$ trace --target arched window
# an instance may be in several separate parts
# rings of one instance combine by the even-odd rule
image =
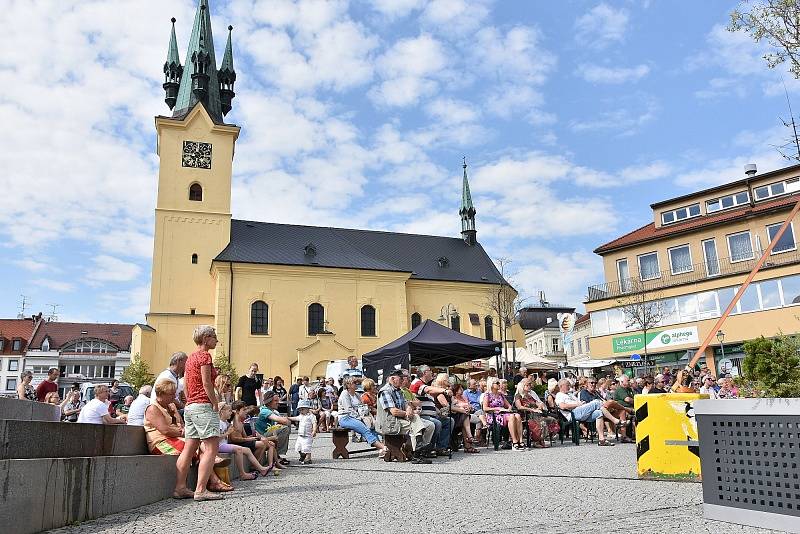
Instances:
[[[189,201],[202,201],[203,192],[201,184],[195,183],[190,186],[189,191]]]
[[[485,339],[493,341],[493,320],[491,316],[486,316],[484,320],[485,330]]]
[[[308,335],[315,335],[324,332],[324,307],[318,303],[313,303],[308,308]]]
[[[197,264],[198,262],[198,256],[195,252],[191,257],[191,263],[193,264]]]
[[[372,337],[376,336],[376,311],[374,307],[370,305],[364,305],[361,309],[361,337]]]
[[[422,318],[421,320],[421,315],[416,312],[411,315],[411,329],[413,329],[417,327],[421,324]]]
[[[251,306],[251,334],[257,335],[259,334],[263,335],[268,333],[268,305],[262,301],[256,301]]]
[[[460,332],[460,316],[456,314],[451,317],[451,329],[456,330],[454,331]]]

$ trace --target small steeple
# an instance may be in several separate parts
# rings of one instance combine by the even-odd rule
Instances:
[[[235,74],[233,67],[232,48],[229,35],[225,58],[222,69],[218,72],[215,56],[209,4],[209,0],[199,0],[186,56],[187,65],[185,67],[188,75],[179,77],[177,95],[174,99],[167,102],[173,110],[173,117],[183,118],[197,103],[202,103],[213,120],[218,123],[222,123],[224,114],[230,111],[230,100],[234,97],[233,88]],[[225,72],[224,83],[219,78]],[[173,48],[171,42],[170,55]],[[175,55],[177,58],[177,44]]]
[[[167,59],[163,69],[165,76],[165,81],[162,87],[164,88],[166,95],[165,100],[171,111],[174,107],[176,102],[178,90],[183,70],[180,62],[175,31],[175,24],[176,20],[173,16],[171,20],[172,24],[170,41],[169,43]]]
[[[476,211],[473,204],[467,176],[467,168],[466,159],[464,156],[463,163],[462,201],[459,213],[461,220],[462,229],[461,233],[464,240],[468,245],[473,246],[477,243],[475,220]]]
[[[225,50],[221,67],[218,73],[218,77],[220,85],[220,96],[222,112],[225,116],[231,109],[231,104],[232,100],[235,96],[234,85],[236,79],[236,75],[233,64],[232,41],[231,37],[233,26],[228,25],[229,32]]]

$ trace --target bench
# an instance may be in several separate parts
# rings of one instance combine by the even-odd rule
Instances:
[[[384,461],[389,462],[396,460],[400,462],[408,461],[412,455],[412,448],[410,438],[410,436],[406,434],[394,434],[396,435],[384,434],[384,444],[386,448],[386,453],[384,457]]]
[[[347,448],[349,441],[350,430],[342,427],[331,428],[331,435],[334,448],[332,455],[333,459],[341,458],[344,459],[349,459],[350,455],[355,454],[359,454],[367,452],[373,452],[379,450],[376,448],[371,446],[367,448],[354,450],[348,450]]]

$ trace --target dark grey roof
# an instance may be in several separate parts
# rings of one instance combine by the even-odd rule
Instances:
[[[499,284],[503,278],[480,244],[469,246],[460,238],[454,238],[374,231],[344,229],[232,220],[230,244],[214,259],[231,262],[364,269],[412,273],[413,279],[472,282]],[[446,266],[440,267],[440,258],[446,258]]]

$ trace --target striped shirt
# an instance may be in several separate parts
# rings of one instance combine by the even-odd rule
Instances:
[[[417,399],[420,403],[420,415],[423,417],[438,417],[438,413],[436,405],[433,398],[426,393],[430,385],[424,383],[421,379],[417,378],[411,384],[410,389],[417,397]]]
[[[387,382],[381,389],[379,393],[380,400],[385,410],[388,412],[390,408],[395,408],[401,410],[406,410],[406,402],[399,388],[395,388],[392,384]]]

